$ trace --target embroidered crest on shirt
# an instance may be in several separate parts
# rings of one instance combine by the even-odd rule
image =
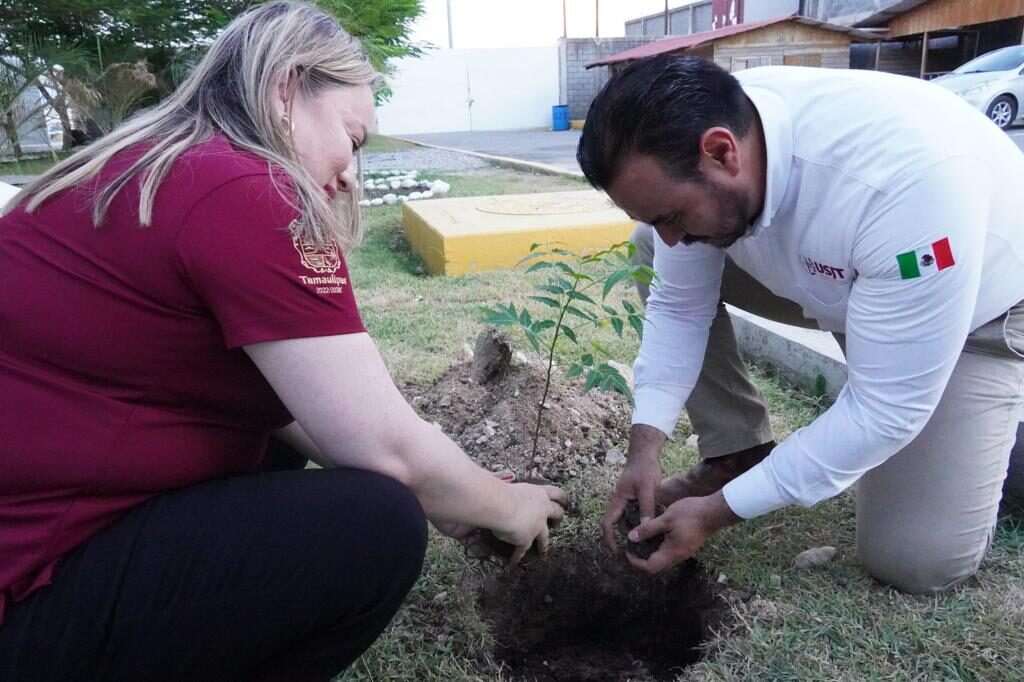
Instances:
[[[846,268],[842,268],[825,264],[806,256],[800,256],[802,262],[808,271],[810,275],[823,277],[835,282],[846,281]]]
[[[327,273],[332,274],[338,270],[341,264],[338,246],[333,239],[328,244],[319,244],[308,242],[300,232],[293,237],[293,244],[300,255],[303,266],[317,273]]]
[[[949,239],[944,237],[940,240],[934,242],[930,245],[896,255],[901,279],[913,279],[934,274],[955,265],[955,261]]]

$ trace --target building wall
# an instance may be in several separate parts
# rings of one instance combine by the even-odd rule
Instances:
[[[559,104],[559,56],[557,47],[532,48],[437,50],[417,59],[399,59],[396,75],[389,80],[394,96],[377,109],[377,129],[384,134],[402,134],[475,130],[500,130],[551,127],[553,106]]]
[[[744,6],[743,18],[745,23],[750,23],[800,13],[800,0],[747,0]]]
[[[895,37],[920,34],[926,31],[940,30],[947,27],[952,27],[988,23],[1015,17],[1024,16],[1024,0],[986,0],[982,2],[967,3],[962,0],[931,0],[931,2],[912,9],[894,18],[888,25],[891,35]]]
[[[845,26],[850,26],[874,14],[887,9],[902,2],[904,0],[803,0],[802,14],[809,17]]]
[[[711,30],[712,20],[712,0],[704,0],[689,5],[669,9],[669,27],[670,35],[677,36],[687,35]],[[664,12],[648,15],[627,21],[625,25],[625,35],[629,38],[656,37],[664,37],[665,33]],[[762,2],[774,5],[779,3],[798,4],[800,0],[747,0],[748,4],[757,4]]]
[[[847,69],[850,64],[850,39],[843,34],[790,22],[770,26],[716,41],[714,49],[714,61],[727,70],[734,71],[759,66],[793,64]]]
[[[560,102],[569,106],[570,119],[577,120],[585,118],[591,102],[609,77],[609,67],[601,66],[588,70],[584,68],[586,64],[650,42],[655,38],[595,38],[561,39],[559,47],[561,55],[560,60],[564,73],[564,87]]]

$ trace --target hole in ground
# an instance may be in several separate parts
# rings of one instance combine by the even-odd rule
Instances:
[[[702,659],[701,645],[724,613],[707,573],[692,559],[666,576],[651,577],[634,571],[622,557],[612,557],[601,550],[581,548],[574,552],[563,547],[554,551],[549,559],[533,562],[513,577],[493,580],[480,591],[480,608],[497,641],[496,654],[509,670],[512,679],[534,682],[580,682],[621,680],[652,681],[672,680],[684,668]]]

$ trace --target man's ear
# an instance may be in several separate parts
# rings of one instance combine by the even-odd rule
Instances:
[[[722,127],[713,127],[704,132],[700,141],[700,166],[705,175],[716,175],[720,173],[724,173],[732,177],[738,175],[742,167],[742,161],[739,142],[733,133],[729,129]]]

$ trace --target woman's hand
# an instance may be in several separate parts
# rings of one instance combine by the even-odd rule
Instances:
[[[556,526],[561,522],[567,502],[567,495],[560,489],[554,486],[520,483],[507,485],[508,492],[513,495],[513,514],[502,527],[492,529],[496,537],[516,547],[510,559],[510,566],[516,565],[536,541],[538,553],[542,556],[547,555],[549,542],[549,528]]]

